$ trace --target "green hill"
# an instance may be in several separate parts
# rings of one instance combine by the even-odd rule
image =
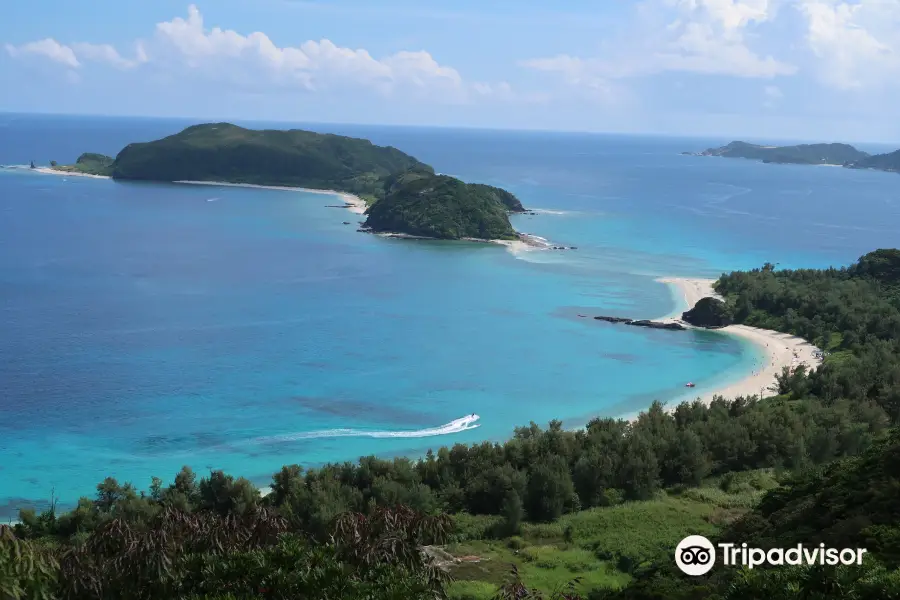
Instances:
[[[105,176],[111,176],[114,159],[108,156],[96,153],[82,153],[73,165],[58,165],[53,164],[52,169],[60,171],[81,173]]]
[[[900,172],[900,149],[891,153],[868,156],[852,162],[846,165],[850,168],[869,169],[874,169],[895,172]]]
[[[394,148],[377,146],[367,140],[300,130],[252,130],[225,123],[216,123],[191,126],[179,133],[156,141],[129,144],[116,156],[111,175],[118,179],[165,181],[211,181],[330,189],[378,197],[383,189],[383,180],[390,174],[413,168],[431,171],[431,167]]]
[[[514,239],[517,235],[509,223],[508,212],[524,212],[521,202],[509,191],[483,184],[467,184],[453,177],[435,175],[432,167],[394,148],[374,145],[368,140],[301,130],[250,130],[224,122],[191,126],[176,134],[150,142],[128,144],[114,159],[96,154],[83,154],[75,165],[54,167],[59,170],[109,175],[118,180],[141,180],[166,182],[197,181],[300,187],[348,192],[364,197],[371,205],[366,226],[377,232],[389,232],[444,239],[476,238],[493,239]]]
[[[848,144],[836,143],[805,144],[789,146],[767,146],[752,144],[740,141],[734,141],[725,146],[717,148],[711,148],[698,154],[702,156],[717,156],[758,160],[769,163],[804,164],[821,164],[842,165],[869,157],[868,153],[863,152]]]
[[[478,238],[483,239],[516,239],[516,233],[510,224],[508,214],[512,207],[522,211],[520,202],[510,193],[490,186],[478,184],[467,184],[456,178],[418,170],[409,172],[390,179],[386,182],[384,198],[370,207],[365,226],[376,232],[400,233],[431,238],[446,239]]]

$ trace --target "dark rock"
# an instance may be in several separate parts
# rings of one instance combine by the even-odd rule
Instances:
[[[638,320],[628,323],[629,325],[649,328],[671,330],[684,330],[687,328],[676,322],[664,323],[647,320]]]
[[[655,329],[674,330],[686,330],[686,327],[678,323],[673,322],[669,323],[665,323],[648,320],[634,320],[626,318],[606,316],[595,316],[594,319],[617,324],[619,323],[632,326],[642,327]]]
[[[632,320],[627,318],[614,317],[606,316],[595,316],[594,319],[608,322],[613,323],[625,323],[627,324],[632,322]]]
[[[695,326],[707,328],[719,328],[724,327],[733,323],[733,317],[730,310],[724,302],[712,297],[706,297],[699,300],[693,308],[687,311],[682,314],[682,320]]]

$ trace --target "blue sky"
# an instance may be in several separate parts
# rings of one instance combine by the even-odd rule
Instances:
[[[6,2],[0,35],[0,111],[196,117],[201,120],[244,119],[542,129],[861,141],[900,141],[900,76],[900,0],[561,0],[557,2],[512,1],[328,0],[89,1]]]

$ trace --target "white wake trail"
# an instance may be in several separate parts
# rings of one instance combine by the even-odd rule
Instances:
[[[479,427],[476,422],[481,418],[476,414],[472,414],[455,420],[439,427],[410,431],[377,431],[347,428],[300,432],[254,438],[251,443],[260,444],[287,442],[309,439],[347,437],[396,438],[416,438],[437,436],[451,434],[469,430]]]

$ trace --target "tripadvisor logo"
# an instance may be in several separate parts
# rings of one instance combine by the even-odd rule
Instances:
[[[685,538],[676,546],[675,561],[679,569],[687,575],[698,576],[708,573],[716,563],[717,553],[725,566],[742,566],[750,569],[759,566],[802,565],[861,565],[866,549],[843,549],[829,548],[822,544],[810,547],[806,547],[801,544],[788,548],[774,548],[767,550],[750,547],[746,544],[720,543],[716,546],[703,536],[692,535]]]

